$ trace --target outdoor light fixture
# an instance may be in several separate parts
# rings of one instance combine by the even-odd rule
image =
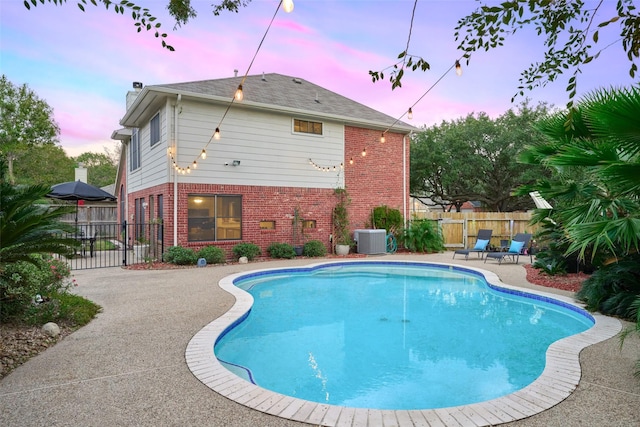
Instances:
[[[294,9],[294,5],[293,0],[283,0],[282,3],[283,10],[287,13],[289,13],[293,11]]]
[[[206,151],[204,148],[201,153],[201,156],[200,156],[203,160],[206,159]]]
[[[410,121],[413,117],[413,115],[412,108],[409,108],[408,110],[407,117]]]
[[[235,100],[239,102],[243,100],[243,88],[242,84],[240,84],[237,89],[234,96]]]
[[[456,75],[461,76],[462,74],[462,69],[461,65],[457,59],[455,63]]]
[[[217,127],[215,130],[214,135],[214,139],[219,140],[220,138],[220,129]]]
[[[381,143],[385,143],[386,139],[385,140],[384,131],[381,135],[380,140]]]
[[[232,162],[232,166],[239,166],[241,162],[240,160],[233,160]]]

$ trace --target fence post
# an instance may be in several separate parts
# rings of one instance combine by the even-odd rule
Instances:
[[[124,266],[127,266],[127,240],[128,242],[127,235],[128,229],[126,220],[124,220],[122,224],[123,245],[123,259],[122,261]]]

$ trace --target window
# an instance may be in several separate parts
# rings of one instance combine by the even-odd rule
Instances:
[[[260,221],[260,229],[263,230],[274,230],[275,228],[275,221],[271,220],[264,220]]]
[[[307,133],[319,135],[323,135],[323,124],[320,122],[314,122],[302,120],[294,119],[294,132],[303,133]]]
[[[153,146],[152,147],[160,141],[160,113],[158,113],[151,119],[150,124],[150,146]]]
[[[138,129],[134,128],[132,132],[132,136],[130,142],[130,170],[133,171],[139,168],[141,163],[140,154],[140,145],[139,140]]]
[[[188,195],[188,241],[207,241],[240,240],[242,237],[242,197],[238,195]]]
[[[304,220],[302,223],[302,228],[305,229],[315,229],[316,227],[316,220]]]

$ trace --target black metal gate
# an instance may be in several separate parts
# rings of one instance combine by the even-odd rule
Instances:
[[[161,223],[125,223],[105,223],[82,225],[77,225],[75,233],[67,235],[78,240],[80,244],[74,255],[66,259],[72,270],[88,269],[130,265],[154,261],[163,259],[164,248],[163,227]]]

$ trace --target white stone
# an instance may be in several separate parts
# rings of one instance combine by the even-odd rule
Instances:
[[[43,324],[42,330],[45,334],[51,337],[57,337],[60,333],[60,329],[58,325],[53,322],[49,322],[44,325]]]
[[[248,262],[248,258],[244,256],[242,257],[240,257],[238,261],[241,264],[247,264]]]

